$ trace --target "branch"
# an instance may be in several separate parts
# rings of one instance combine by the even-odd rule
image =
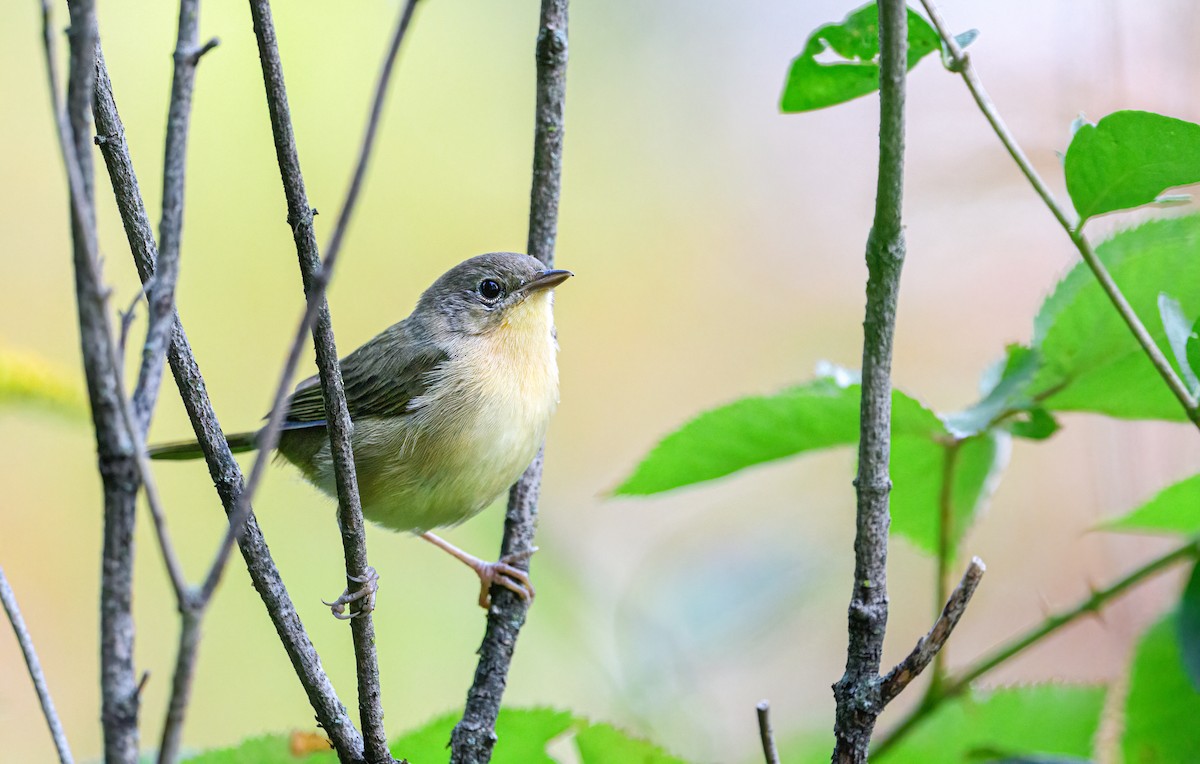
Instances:
[[[953,677],[946,680],[884,738],[880,740],[871,753],[878,755],[892,746],[928,715],[945,701],[960,695],[969,688],[971,682],[1082,616],[1099,612],[1101,608],[1136,584],[1183,560],[1190,560],[1200,556],[1200,538],[1196,538],[1141,566],[1106,588],[1094,592],[1073,607],[1047,617],[1040,623],[1022,635],[1014,638],[988,655],[979,659]]]
[[[43,32],[51,93],[63,161],[67,172],[71,212],[75,282],[81,347],[96,439],[99,468],[104,490],[104,522],[101,585],[101,661],[102,717],[106,760],[112,764],[134,764],[138,753],[138,695],[133,656],[134,627],[132,609],[133,539],[139,481],[130,433],[124,427],[119,414],[120,387],[112,361],[112,335],[97,253],[91,149],[91,103],[97,34],[94,0],[72,0],[69,4],[71,23],[69,34],[70,52],[66,118],[61,115],[53,65],[53,36],[48,30]],[[43,19],[50,17],[43,6]]]
[[[248,501],[237,541],[251,577],[318,719],[342,761],[361,761],[363,742],[332,686],[281,579]],[[97,60],[95,111],[101,151],[107,165],[120,215],[143,283],[154,278],[158,252],[153,232],[142,200],[103,58]],[[202,375],[176,312],[168,359],[184,404],[225,511],[232,519],[243,493],[243,475],[230,450],[208,396]]]
[[[904,116],[907,34],[906,4],[901,0],[880,0],[880,151],[875,215],[867,246],[868,281],[863,353],[858,476],[855,480],[857,503],[854,586],[848,614],[848,646],[845,675],[833,687],[836,701],[834,762],[866,762],[871,734],[882,707],[878,674],[887,619],[886,565],[889,518],[888,501],[891,485],[888,470],[890,447],[891,387],[890,374],[897,296],[905,249],[901,217],[903,176]]]
[[[370,583],[364,524],[351,439],[352,425],[347,405],[330,313],[325,295],[366,170],[395,59],[413,13],[416,0],[408,0],[402,10],[378,80],[374,100],[354,176],[323,263],[319,255],[292,126],[281,62],[268,0],[250,0],[275,145],[308,306],[302,328],[311,325],[324,400],[339,507],[339,523],[346,562],[347,588],[353,593]],[[369,608],[360,606],[351,623],[357,670],[359,708],[364,738],[364,751],[367,762],[392,762],[384,728],[380,684],[373,623]],[[283,407],[278,399],[271,419],[281,417]]]
[[[196,64],[199,59],[199,0],[181,0],[180,4],[172,86],[167,122],[165,146],[162,213],[159,237],[161,246],[154,280],[147,291],[148,325],[141,366],[132,402],[143,439],[147,433],[159,391],[166,352],[174,325],[176,289],[183,217],[187,146]]]
[[[12,626],[22,653],[57,751],[60,764],[73,764],[73,759],[66,736],[55,708],[31,638],[19,609],[14,593],[5,576],[2,568],[0,568],[0,601]]]
[[[961,75],[977,105],[1017,165],[1077,248],[1083,259],[1153,365],[1184,409],[1189,420],[1200,428],[1200,406],[1175,371],[1084,236],[1081,223],[1072,220],[1073,216],[1060,205],[1036,171],[1001,118],[974,69],[970,59],[949,30],[933,0],[920,0],[949,53],[949,69]]]
[[[534,149],[527,251],[549,267],[553,267],[561,180],[568,45],[568,0],[542,0],[536,49],[536,96]],[[503,586],[493,585],[486,629],[473,682],[469,690],[462,719],[453,730],[450,743],[452,764],[483,764],[489,761],[496,741],[495,727],[516,642],[528,610],[528,603]],[[532,552],[544,456],[541,450],[510,491],[500,557]],[[528,556],[514,563],[528,571]]]
[[[882,700],[885,705],[899,694],[912,680],[916,678],[941,651],[962,616],[986,569],[982,561],[976,556],[969,565],[961,581],[949,598],[942,612],[927,635],[920,639],[910,654],[884,677],[882,685]]]
[[[769,702],[764,700],[759,702],[756,708],[760,736],[766,764],[780,764],[780,761],[769,716]]]

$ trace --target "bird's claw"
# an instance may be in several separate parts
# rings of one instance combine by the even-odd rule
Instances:
[[[348,588],[333,602],[321,601],[330,608],[333,616],[340,620],[349,620],[361,615],[368,614],[375,609],[375,601],[378,585],[379,575],[373,567],[368,566],[366,573],[363,578],[347,575],[348,580],[364,585],[358,591],[351,593]],[[356,611],[347,613],[347,606],[361,600],[360,605]]]
[[[490,589],[493,584],[499,585],[513,592],[526,602],[532,602],[536,593],[527,572],[516,567],[512,564],[530,558],[537,549],[536,547],[527,551],[506,555],[496,562],[486,563],[479,561],[478,565],[473,565],[481,581],[479,605],[486,610],[490,608],[491,602]]]

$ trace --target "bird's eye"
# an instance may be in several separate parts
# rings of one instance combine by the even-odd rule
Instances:
[[[498,299],[504,292],[503,288],[497,281],[490,279],[485,279],[479,283],[478,290],[479,294],[486,300],[492,301]]]

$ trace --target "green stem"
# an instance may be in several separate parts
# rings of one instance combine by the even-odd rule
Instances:
[[[879,755],[895,744],[944,702],[963,693],[973,681],[1081,616],[1097,612],[1105,605],[1138,583],[1181,561],[1200,556],[1200,537],[1196,537],[1136,569],[1106,588],[1096,591],[1071,608],[1049,616],[1033,628],[1003,645],[944,682],[938,690],[929,692],[917,708],[875,746],[871,754]]]

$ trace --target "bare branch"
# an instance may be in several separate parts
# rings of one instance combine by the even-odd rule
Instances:
[[[560,195],[568,50],[568,0],[542,0],[536,46],[536,99],[533,165],[527,246],[529,254],[541,260],[547,267],[553,267]],[[463,716],[451,736],[451,763],[456,764],[480,764],[489,761],[496,741],[495,727],[516,641],[528,611],[528,603],[505,587],[493,585],[488,619],[473,683],[468,693]],[[501,551],[501,558],[533,551],[544,454],[540,451],[510,492]],[[528,557],[514,564],[528,571]]]
[[[241,533],[237,539],[247,568],[321,725],[344,762],[362,760],[363,741],[332,686],[291,601],[248,502]],[[99,144],[108,169],[121,218],[143,283],[154,277],[158,249],[141,196],[103,60],[99,58],[95,99],[96,122],[103,139]],[[167,358],[226,514],[233,515],[243,492],[243,475],[228,446],[205,387],[204,381],[177,314]]]
[[[885,737],[879,741],[872,753],[878,755],[892,746],[944,702],[965,692],[973,681],[1082,616],[1099,612],[1105,605],[1135,585],[1182,561],[1190,561],[1200,557],[1200,538],[1193,539],[1139,567],[1109,586],[1094,592],[1071,608],[1049,615],[1041,622],[1020,636],[1016,637],[946,680]]]
[[[370,581],[364,526],[351,439],[352,426],[347,405],[329,309],[325,294],[366,171],[395,59],[415,8],[415,0],[410,0],[403,7],[380,73],[371,112],[353,178],[323,263],[320,258],[293,132],[282,67],[268,0],[250,0],[279,166],[308,306],[300,331],[311,325],[329,432],[339,507],[339,521],[345,557],[348,591],[356,592]],[[373,622],[368,609],[361,608],[350,622],[356,656],[359,707],[364,739],[364,753],[368,762],[391,762],[384,726]],[[284,401],[278,395],[264,440],[271,441],[270,425],[281,421]],[[301,347],[301,334],[292,349]]]
[[[756,709],[760,736],[766,764],[780,764],[780,761],[769,716],[769,702],[762,699],[757,705]]]
[[[5,576],[2,568],[0,568],[0,601],[12,626],[22,653],[57,751],[60,764],[73,764],[73,759],[66,736],[55,708],[30,635],[19,609],[14,593]]]
[[[107,312],[106,295],[99,268],[92,186],[91,110],[97,30],[93,0],[70,0],[70,63],[66,117],[60,111],[53,67],[52,35],[45,30],[46,58],[51,65],[48,72],[60,146],[67,174],[71,211],[74,270],[82,355],[96,438],[99,467],[104,489],[104,521],[101,586],[101,661],[102,719],[105,741],[105,759],[112,764],[134,764],[138,750],[138,707],[133,652],[134,630],[132,611],[133,541],[138,475],[131,440],[119,416],[120,389],[111,364],[113,337]]]
[[[905,248],[901,216],[903,181],[904,115],[907,36],[907,9],[903,0],[879,0],[880,48],[880,150],[875,214],[866,249],[868,277],[863,353],[858,476],[855,480],[857,499],[854,588],[848,611],[848,648],[845,675],[833,686],[836,701],[834,762],[866,764],[871,735],[882,707],[878,674],[888,614],[886,575],[890,481],[888,470],[890,447],[891,391],[890,373],[898,289]]]
[[[882,702],[886,704],[902,691],[910,682],[918,676],[942,649],[960,619],[983,576],[987,566],[976,556],[970,563],[959,584],[949,598],[942,612],[927,635],[920,639],[910,654],[884,677],[882,687]]]
[[[1060,205],[1015,140],[983,86],[969,58],[948,28],[934,0],[920,0],[949,53],[951,70],[961,75],[977,105],[1021,171],[1075,245],[1084,261],[1119,314],[1165,383],[1184,409],[1190,421],[1200,428],[1200,405],[1189,391],[1125,297],[1107,269],[1097,256],[1083,233],[1081,224]]]

